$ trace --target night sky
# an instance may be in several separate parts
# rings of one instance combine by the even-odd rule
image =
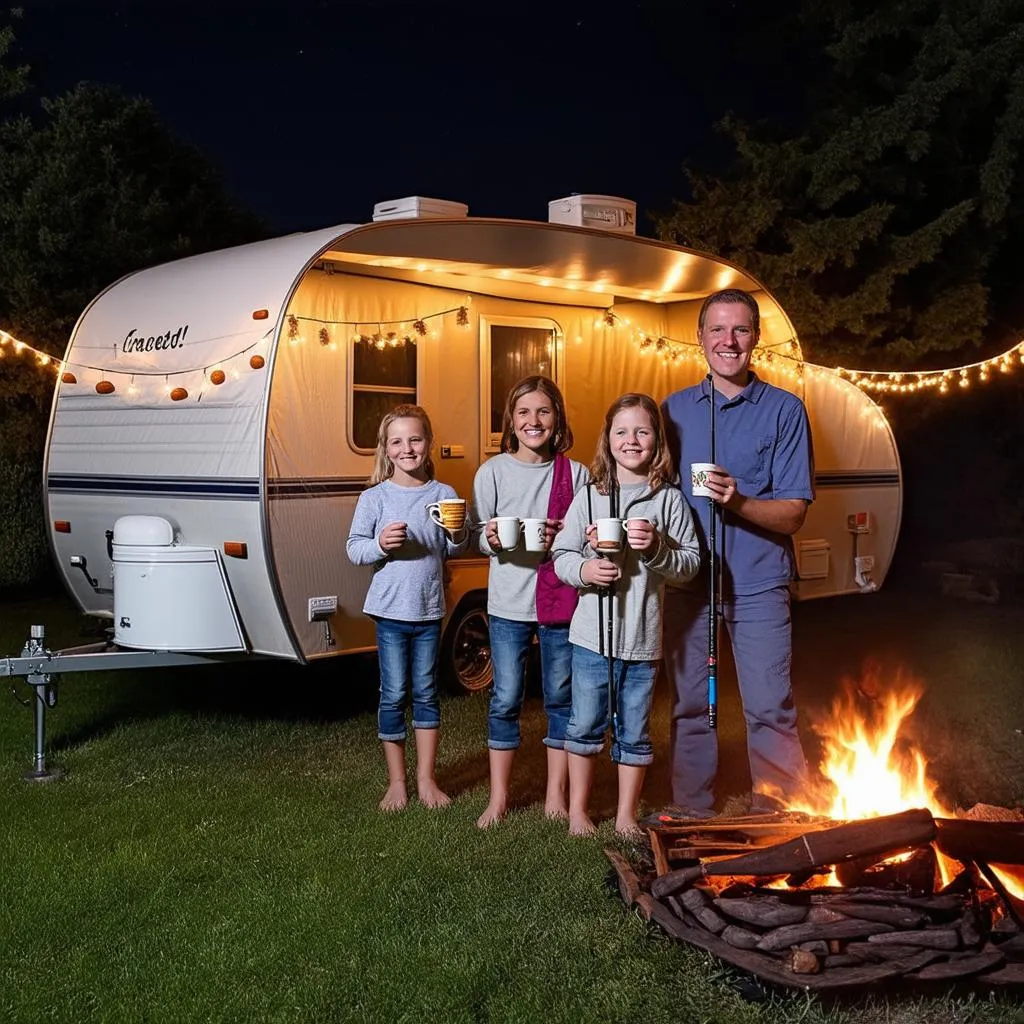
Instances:
[[[684,160],[720,161],[726,152],[712,125],[729,108],[751,116],[784,113],[799,95],[798,66],[779,58],[772,37],[786,32],[780,12],[790,6],[696,0],[611,5],[366,2],[339,0],[253,0],[249,2],[28,0],[16,28],[19,60],[29,63],[37,95],[55,95],[83,80],[116,85],[128,94],[146,96],[178,137],[196,145],[218,166],[236,197],[281,233],[370,219],[374,202],[416,194],[469,203],[470,214],[546,220],[548,201],[577,191],[621,195],[638,202],[641,234],[654,233],[643,214],[685,194]]]

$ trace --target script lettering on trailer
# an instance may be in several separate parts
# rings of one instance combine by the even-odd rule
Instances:
[[[138,329],[134,328],[129,331],[122,343],[122,351],[126,353],[149,352],[173,349],[183,346],[189,326],[187,323],[166,331],[164,334],[153,336],[143,336],[138,334]]]

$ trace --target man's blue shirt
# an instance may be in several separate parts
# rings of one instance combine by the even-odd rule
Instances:
[[[710,388],[708,380],[669,395],[662,407],[672,453],[680,474],[681,493],[691,507],[703,552],[708,551],[711,500],[691,496],[690,465],[695,462],[715,462],[736,479],[739,492],[749,498],[814,500],[813,454],[809,422],[804,404],[795,395],[762,381],[752,372],[750,382],[736,397],[727,400],[721,392],[715,391],[715,451],[712,455]],[[722,561],[723,594],[752,595],[789,582],[795,572],[791,537],[764,529],[725,510],[715,546]]]

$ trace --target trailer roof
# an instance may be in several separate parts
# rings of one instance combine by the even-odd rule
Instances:
[[[699,299],[722,288],[736,287],[762,294],[771,305],[778,306],[762,285],[739,268],[718,257],[642,237],[586,228],[546,223],[483,218],[394,220],[363,225],[344,234],[322,254],[325,260],[362,267],[363,272],[395,278],[418,278],[429,270],[438,285],[498,295],[510,295],[570,304],[595,305],[595,295],[606,295],[610,304],[616,298],[662,303]],[[532,294],[524,296],[524,285]]]

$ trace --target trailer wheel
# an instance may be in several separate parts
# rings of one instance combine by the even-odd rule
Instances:
[[[450,688],[457,693],[470,694],[484,690],[491,685],[493,678],[488,618],[486,608],[486,593],[467,595],[459,605],[449,623],[442,648],[442,670]]]

